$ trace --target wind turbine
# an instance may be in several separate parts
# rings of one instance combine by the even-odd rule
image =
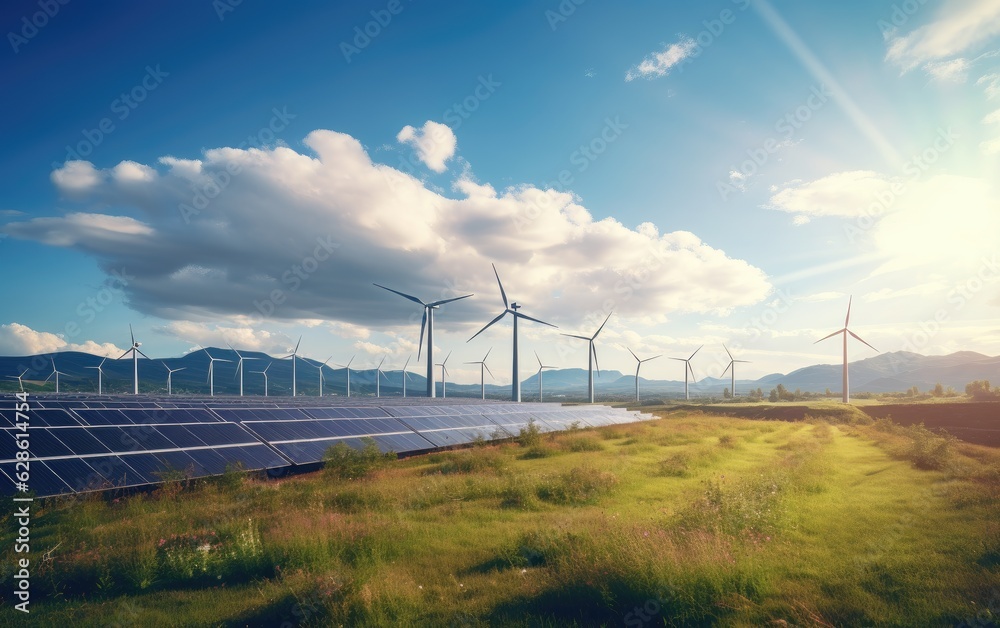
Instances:
[[[376,384],[376,397],[380,399],[380,378],[385,377],[388,382],[388,377],[383,374],[381,368],[386,358],[384,355],[377,367]]]
[[[150,359],[138,348],[142,344],[135,341],[134,334],[131,325],[129,325],[130,329],[131,342],[132,342],[130,349],[123,353],[118,359],[121,359],[130,353],[132,353],[134,365],[134,394],[139,395],[138,370],[138,355],[141,355],[147,359]]]
[[[628,350],[637,361],[637,366],[635,378],[636,402],[638,404],[640,399],[639,394],[639,373],[642,363],[656,359],[663,356],[659,355],[653,357],[644,359],[640,359],[630,348],[626,347]]]
[[[104,362],[109,358],[105,357],[98,366],[89,366],[84,368],[96,369],[99,374],[99,392],[98,390],[99,395],[103,394],[102,390],[103,368],[102,369]]]
[[[167,369],[168,373],[167,383],[168,385],[168,395],[172,395],[172,373],[181,371],[186,369],[186,367],[176,368],[178,369],[172,369],[163,362],[163,366]]]
[[[347,381],[346,379],[346,395],[349,399],[350,395],[350,366],[354,358],[355,360],[356,355],[351,358],[347,365],[337,365],[346,368]]]
[[[322,397],[323,385],[324,377],[323,373],[323,369],[332,358],[332,354],[328,359],[318,366],[319,378],[319,397]]]
[[[696,381],[690,362],[693,358],[704,345],[701,345],[688,359],[672,357],[670,359],[681,361],[685,362],[685,400],[689,400],[689,389],[688,378],[689,372],[692,381]]]
[[[434,365],[433,356],[434,310],[445,304],[473,296],[473,294],[426,303],[414,296],[397,291],[378,284],[372,284],[419,304],[424,308],[421,326],[420,339],[418,343],[418,361],[420,357],[420,353],[423,343],[424,330],[427,329],[427,362],[426,366],[427,380],[427,396],[432,398],[436,395],[433,369]]]
[[[517,402],[521,401],[518,358],[518,319],[522,318],[556,328],[556,326],[517,312],[521,306],[515,302],[508,303],[507,297],[494,264],[493,269],[498,282],[503,303],[505,308],[503,312],[476,333],[468,342],[499,321],[507,314],[511,314],[513,318],[512,385],[511,400]]]
[[[268,395],[268,380],[267,371],[272,364],[273,363],[269,362],[268,366],[261,371],[255,371],[251,373],[258,373],[264,375],[265,391],[265,397],[269,396]]]
[[[19,383],[20,390],[23,394],[24,390],[23,383],[23,377],[27,374],[30,369],[26,369],[23,373],[17,376],[6,376],[7,378],[12,379],[17,379]]]
[[[59,375],[65,375],[65,373],[62,373],[55,368],[54,359],[50,358],[53,370],[50,374],[44,381],[46,382],[55,375],[55,392],[59,394]]]
[[[741,360],[735,360],[725,345],[723,345],[730,358],[729,364],[720,377],[723,377],[727,371],[731,371],[731,395],[734,399],[736,397],[735,384],[735,370],[734,363],[750,363],[749,361]]]
[[[848,364],[848,334],[871,348],[877,352],[879,351],[857,335],[848,329],[852,299],[852,295],[849,300],[849,304],[845,321],[845,328],[832,333],[817,341],[815,344],[838,334],[843,334],[843,395],[842,400],[845,404],[850,402],[849,389]]]
[[[437,366],[441,366],[442,370],[442,379],[441,377],[442,385],[442,398],[446,398],[446,375],[448,372],[446,366],[447,361],[450,357],[451,353],[450,351],[448,355],[442,363],[437,364]]]
[[[301,342],[302,337],[301,335],[292,353],[280,359],[291,359],[293,368],[292,369],[292,395],[293,397],[297,395],[296,380],[296,361],[297,353],[299,346]]]
[[[539,365],[538,375],[539,385],[539,402],[543,401],[542,396],[543,392],[542,379],[542,371],[547,368],[550,369],[558,367],[553,366],[543,365],[536,351],[535,355]]]
[[[214,361],[227,362],[232,362],[230,360],[215,358],[208,352],[206,348],[202,348],[210,360],[208,371],[208,376],[207,380],[210,386],[210,396],[214,396]]]
[[[243,373],[244,373],[243,364],[244,360],[255,360],[259,358],[249,357],[251,358],[246,358],[239,353],[231,344],[227,343],[230,348],[238,357],[237,375],[239,376],[240,382],[240,396],[242,397],[244,393],[243,380],[244,382]]]
[[[477,364],[481,365],[481,391],[482,399],[485,399],[485,372],[490,372],[491,378],[495,378],[490,370],[486,364],[486,360],[492,349],[491,347],[482,361],[474,362],[467,362],[464,364]]]
[[[590,337],[577,335],[563,334],[561,335],[588,341],[589,345],[588,352],[588,399],[589,403],[594,403],[595,399],[594,388],[594,369],[595,365],[599,376],[599,367],[597,360],[596,348],[594,342],[596,338],[603,329],[613,312],[608,314],[605,320],[594,335]]]
[[[408,356],[403,368],[402,373],[402,392],[404,399],[406,396],[406,381],[410,376],[407,370],[408,363],[413,356]]]

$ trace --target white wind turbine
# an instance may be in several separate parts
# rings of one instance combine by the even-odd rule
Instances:
[[[639,392],[639,373],[642,363],[656,359],[663,356],[659,355],[649,358],[641,359],[628,347],[626,347],[628,350],[637,361],[637,366],[635,378],[635,395],[636,403],[639,403],[640,399]]]
[[[164,363],[162,363],[164,367],[168,372],[167,384],[168,386],[168,395],[172,395],[172,374],[186,369],[186,367],[172,369]]]
[[[84,368],[96,369],[99,374],[99,389],[98,393],[99,395],[103,394],[103,380],[103,363],[109,358],[104,357],[101,362],[98,366],[89,366]]]
[[[346,395],[349,399],[350,395],[350,366],[357,355],[351,357],[351,360],[345,365],[338,364],[336,365],[346,369]]]
[[[727,347],[723,345],[730,360],[729,364],[720,377],[724,377],[727,371],[731,372],[731,395],[734,399],[736,397],[735,384],[735,363],[751,363],[748,361],[734,359]]]
[[[134,394],[139,395],[138,366],[138,355],[141,355],[147,359],[150,359],[138,348],[142,344],[135,341],[134,334],[131,325],[129,325],[130,329],[131,343],[132,343],[130,349],[123,353],[118,359],[121,359],[130,353],[132,353],[134,365]]]
[[[380,398],[380,378],[385,377],[388,382],[388,376],[384,375],[381,369],[386,358],[387,357],[383,356],[376,369],[377,372],[376,377],[376,398]]]
[[[879,351],[857,335],[848,329],[852,299],[852,295],[849,300],[849,304],[844,328],[832,333],[817,341],[814,344],[839,334],[843,334],[843,372],[842,376],[843,394],[842,400],[844,404],[850,402],[849,387],[848,364],[848,334],[871,348],[877,352]]]
[[[555,325],[522,314],[517,311],[521,306],[515,302],[509,303],[494,263],[493,269],[498,282],[503,303],[505,307],[504,311],[477,332],[468,342],[499,321],[509,313],[513,316],[512,370],[512,387],[511,400],[517,402],[521,402],[518,356],[518,319],[522,318],[556,328]]]
[[[420,304],[424,309],[421,326],[420,339],[418,343],[418,361],[420,357],[420,352],[423,347],[423,340],[425,327],[427,332],[427,355],[426,362],[427,396],[432,398],[436,395],[433,369],[434,365],[433,354],[434,310],[445,304],[473,296],[473,294],[426,303],[417,297],[394,290],[378,284],[372,284],[378,287],[403,297],[413,302]]]
[[[588,341],[588,399],[589,403],[594,403],[595,399],[594,388],[594,369],[596,365],[599,376],[599,367],[597,360],[596,348],[594,342],[596,338],[603,329],[613,312],[611,312],[593,336],[589,337],[585,336],[568,334],[561,335]]]
[[[23,377],[28,373],[29,369],[27,369],[19,375],[15,376],[6,376],[7,378],[12,379],[17,379],[19,383],[20,390],[23,394],[24,390],[23,383]]]
[[[249,357],[245,357],[230,344],[226,343],[230,348],[238,357],[237,375],[239,376],[240,384],[240,397],[244,396],[244,389],[243,384],[244,380],[243,376],[244,374],[243,362],[246,360],[256,360],[260,358]]]
[[[557,367],[553,366],[543,365],[536,351],[535,353],[536,359],[539,365],[538,375],[539,389],[539,403],[543,400],[543,394],[542,373],[544,369],[552,369]]]
[[[689,372],[692,381],[696,381],[691,365],[691,361],[693,358],[703,346],[702,344],[688,359],[672,357],[670,359],[681,361],[685,362],[685,400],[689,400],[689,387],[688,378]]]
[[[492,378],[496,379],[486,364],[486,361],[492,349],[492,346],[481,361],[466,362],[465,364],[479,364],[481,367],[481,398],[485,400],[485,373],[489,372]]]
[[[319,377],[319,397],[323,397],[323,383],[324,381],[323,368],[327,366],[328,363],[333,356],[331,355],[328,359],[318,366],[312,365],[318,369]]]
[[[293,397],[297,395],[296,378],[296,363],[297,353],[302,337],[301,335],[292,353],[280,359],[292,359],[292,395]]]
[[[50,358],[53,370],[51,374],[43,381],[47,382],[50,378],[55,377],[55,392],[58,393],[60,392],[59,380],[59,376],[66,374],[57,370],[54,363],[54,359]]]
[[[251,373],[261,374],[264,376],[265,390],[265,397],[269,396],[268,395],[268,380],[267,371],[270,367],[272,363],[270,361],[267,366],[261,371],[252,371]]]
[[[436,364],[442,368],[442,374],[441,378],[442,384],[442,398],[446,398],[446,375],[448,372],[446,366],[447,361],[450,357],[451,353],[450,351],[448,355],[442,363]]]
[[[214,362],[218,361],[223,362],[231,362],[230,360],[215,358],[203,347],[202,349],[210,359],[210,362],[208,370],[208,376],[207,380],[210,387],[210,396],[214,396]]]
[[[402,395],[405,399],[406,395],[406,381],[410,376],[407,370],[408,363],[413,356],[408,356],[403,368],[402,373]]]

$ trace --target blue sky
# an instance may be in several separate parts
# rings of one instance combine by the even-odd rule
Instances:
[[[420,311],[370,284],[376,282],[431,300],[473,291],[477,297],[445,307],[438,318],[437,350],[455,352],[451,364],[489,357],[499,382],[509,381],[510,326],[501,323],[469,344],[465,341],[502,309],[491,262],[523,310],[570,333],[592,333],[611,309],[615,312],[597,343],[603,368],[634,369],[630,353],[686,355],[704,343],[695,372],[719,376],[727,342],[751,377],[839,359],[838,346],[812,342],[838,328],[853,294],[852,328],[881,351],[1000,353],[1000,210],[996,185],[1000,139],[1000,9],[996,0],[811,3],[748,0],[704,2],[516,2],[451,5],[415,2],[294,3],[228,2],[49,4],[6,2],[1,14],[7,44],[0,57],[6,89],[0,255],[7,272],[0,336],[2,354],[76,349],[120,354],[131,322],[150,356],[174,356],[203,343],[287,354],[300,334],[308,357],[373,365],[384,355],[398,368],[416,348]],[[587,346],[530,323],[521,328],[525,359],[536,349],[548,365],[585,366]],[[680,379],[680,363],[660,359],[644,366],[644,377]],[[472,365],[452,375],[472,382],[479,374]],[[875,355],[859,343],[851,357]]]

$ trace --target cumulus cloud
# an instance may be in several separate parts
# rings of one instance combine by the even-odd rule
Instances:
[[[865,215],[870,205],[882,195],[892,194],[892,179],[872,171],[848,171],[833,174],[811,182],[793,181],[778,189],[771,197],[767,207],[809,218],[825,216],[854,217]]]
[[[62,336],[48,332],[37,331],[16,322],[0,325],[0,355],[32,355],[57,352],[72,351],[84,352],[105,357],[116,358],[126,351],[111,343],[98,343],[91,340],[87,340],[81,343],[69,343]]]
[[[676,42],[665,46],[662,50],[651,53],[638,64],[629,69],[626,73],[625,80],[629,82],[639,78],[651,79],[665,76],[675,67],[691,56],[697,48],[696,42],[689,37],[683,37]]]
[[[427,167],[436,172],[441,173],[447,169],[446,162],[454,156],[457,145],[457,139],[451,128],[444,124],[429,120],[419,129],[407,124],[397,135],[397,140],[401,143],[409,145],[413,147],[418,157]]]
[[[60,168],[53,171],[51,175],[51,180],[63,194],[72,197],[83,196],[101,184],[102,176],[89,161],[68,161]]]
[[[296,341],[285,334],[243,326],[229,326],[189,321],[173,321],[164,326],[154,328],[155,332],[182,340],[203,347],[226,347],[227,343],[242,351],[251,351],[262,352],[274,355],[290,353],[294,348]]]
[[[127,303],[137,311],[175,321],[214,322],[224,317],[258,329],[262,321],[337,321],[331,333],[366,340],[367,328],[419,324],[419,307],[371,285],[374,281],[431,301],[474,291],[480,296],[445,306],[440,320],[468,328],[495,315],[499,297],[490,262],[496,262],[509,296],[525,304],[527,313],[558,324],[583,312],[601,310],[610,299],[620,316],[659,316],[671,312],[720,312],[761,301],[772,289],[764,273],[745,261],[732,258],[686,231],[662,233],[651,223],[633,229],[612,218],[598,219],[571,194],[519,184],[499,191],[464,176],[456,184],[457,198],[445,197],[416,178],[372,160],[355,138],[321,129],[306,136],[307,155],[283,146],[265,149],[222,148],[205,151],[200,160],[160,159],[166,170],[133,178],[123,187],[106,171],[97,170],[91,196],[102,200],[101,206],[120,208],[121,215],[82,212],[10,223],[1,229],[13,235],[91,254],[106,272],[125,267],[133,277],[124,288]],[[167,329],[201,343],[226,339],[196,329]],[[241,346],[265,349],[272,340],[258,336],[238,339]],[[561,286],[560,299],[553,298],[553,286]]]
[[[982,44],[1000,33],[1000,4],[994,0],[949,0],[942,5],[935,20],[904,35],[899,34],[897,29],[886,33],[887,48],[886,60],[898,66],[905,72],[928,63],[955,57]]]

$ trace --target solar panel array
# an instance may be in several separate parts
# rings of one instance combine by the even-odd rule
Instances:
[[[598,405],[564,406],[548,403],[501,403],[464,399],[384,398],[375,400],[296,398],[292,399],[140,397],[134,398],[60,395],[30,398],[28,440],[29,487],[38,497],[148,485],[180,477],[204,477],[222,474],[233,464],[255,471],[319,464],[328,448],[340,442],[361,448],[363,438],[371,437],[381,450],[407,454],[471,443],[477,439],[492,440],[511,438],[533,421],[541,432],[564,430],[572,426],[593,427],[645,420],[640,413]],[[0,481],[6,476],[3,493],[13,494],[24,465],[18,466],[19,439],[14,396],[2,395],[0,403]]]

